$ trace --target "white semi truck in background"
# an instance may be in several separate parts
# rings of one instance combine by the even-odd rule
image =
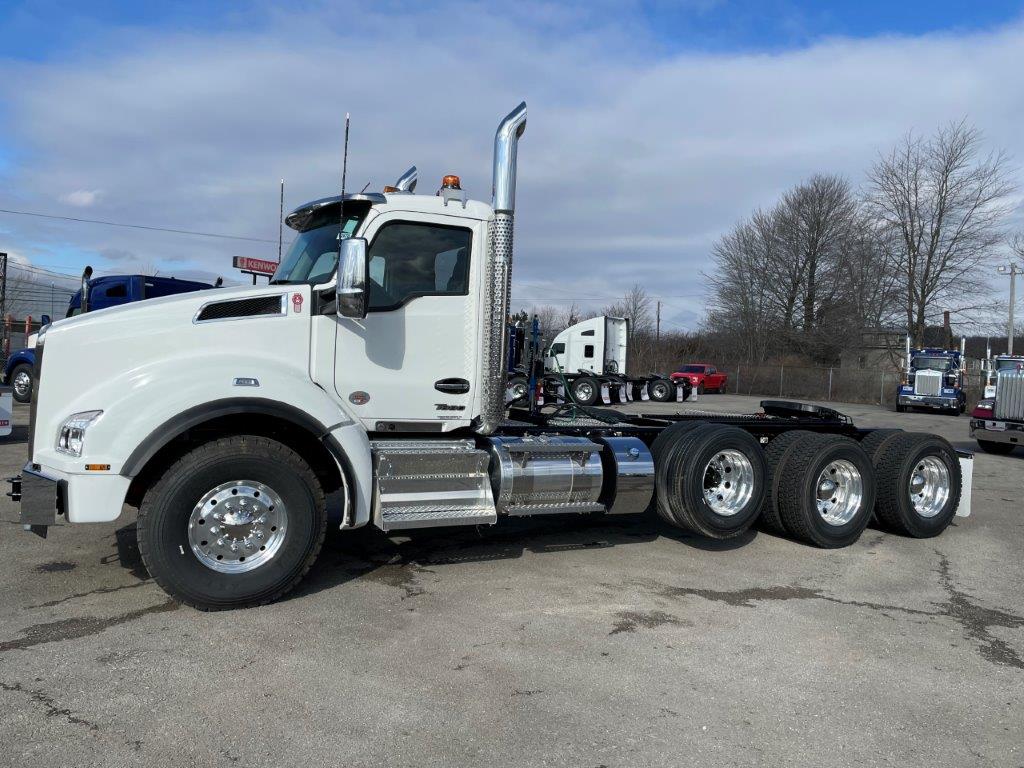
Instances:
[[[688,381],[674,382],[669,376],[653,373],[646,376],[632,377],[627,374],[630,352],[630,322],[628,318],[602,315],[584,320],[557,333],[548,345],[538,352],[542,366],[540,396],[547,402],[569,402],[586,406],[652,400],[656,402],[682,401],[688,398],[692,390]],[[517,404],[524,404],[529,387],[530,371],[515,370],[509,378],[510,400]]]
[[[640,416],[565,404],[538,409],[506,409],[506,334],[513,251],[517,147],[527,122],[524,103],[502,120],[495,137],[491,204],[469,200],[456,177],[447,177],[438,195],[415,195],[412,173],[384,191],[329,197],[301,206],[286,217],[297,237],[270,284],[155,299],[55,322],[38,336],[38,388],[32,404],[28,464],[11,485],[22,525],[43,536],[53,524],[112,521],[129,505],[138,508],[138,543],[145,565],[158,584],[177,600],[207,610],[265,604],[293,588],[313,564],[328,527],[326,496],[337,492],[342,530],[372,524],[386,531],[429,526],[490,525],[505,517],[566,513],[618,515],[654,509],[668,524],[714,539],[737,536],[756,522],[819,547],[844,547],[857,539],[873,514],[888,528],[919,538],[941,534],[955,515],[969,513],[970,460],[935,435],[859,429],[834,410],[795,403],[765,401],[759,414]],[[101,378],[84,375],[102,351],[117,348]]]

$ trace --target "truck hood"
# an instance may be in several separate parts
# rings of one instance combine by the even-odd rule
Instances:
[[[72,413],[96,410],[104,411],[107,416],[93,427],[97,433],[135,421],[143,421],[160,412],[179,413],[200,402],[239,396],[234,377],[254,377],[262,381],[261,394],[286,399],[286,392],[309,378],[311,288],[307,285],[267,285],[197,291],[109,308],[54,322],[44,335],[37,390],[36,451],[50,452],[49,461],[58,468],[67,458],[51,452],[54,438],[62,420]],[[116,444],[119,438],[113,433],[109,440]]]
[[[141,313],[151,313],[172,312],[177,315],[176,309],[195,305],[197,309],[213,299],[222,300],[267,294],[268,288],[280,291],[293,286],[246,286],[223,288],[213,288],[150,299],[92,311],[72,317],[54,321],[49,328],[48,333],[60,328],[70,328],[88,324],[95,321],[116,322]]]

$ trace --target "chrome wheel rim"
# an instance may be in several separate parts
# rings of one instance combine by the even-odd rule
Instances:
[[[918,515],[925,518],[930,518],[939,514],[945,506],[949,498],[950,492],[950,476],[948,468],[942,460],[935,456],[927,456],[919,461],[911,475],[909,486],[910,499]]]
[[[656,398],[660,398],[667,397],[668,393],[668,388],[662,383],[658,383],[653,386],[653,394]]]
[[[729,517],[741,512],[753,496],[754,484],[754,471],[752,463],[746,455],[736,449],[726,449],[715,454],[705,467],[703,486],[704,498],[709,507],[718,515]]]
[[[578,400],[590,400],[594,394],[594,390],[592,385],[588,383],[582,383],[576,386],[576,396]]]
[[[839,526],[847,524],[855,517],[863,502],[864,492],[864,482],[861,473],[853,463],[843,458],[831,462],[822,470],[818,477],[816,487],[816,504],[819,515],[828,525]]]
[[[26,371],[20,371],[13,377],[12,386],[16,394],[23,397],[29,393],[31,388],[31,377]]]
[[[519,399],[525,397],[527,393],[527,384],[521,383],[515,383],[511,388],[511,392],[514,399]]]
[[[287,525],[287,510],[279,495],[271,487],[248,479],[223,483],[208,491],[199,499],[191,514],[188,525],[188,538],[192,551],[202,564],[213,570],[224,573],[241,573],[251,571],[268,563],[276,556],[284,541]]]

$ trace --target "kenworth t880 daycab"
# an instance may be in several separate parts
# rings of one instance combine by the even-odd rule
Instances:
[[[856,540],[874,513],[888,527],[916,537],[936,536],[969,507],[969,462],[935,435],[859,429],[833,410],[769,400],[756,415],[652,417],[567,404],[506,410],[506,333],[512,262],[517,145],[527,123],[524,103],[502,121],[495,136],[491,204],[470,200],[450,176],[437,195],[415,195],[413,172],[385,191],[325,198],[300,207],[285,219],[298,236],[270,284],[156,299],[55,322],[38,339],[39,388],[32,409],[28,463],[13,487],[23,525],[41,535],[54,523],[113,521],[127,504],[138,508],[138,545],[154,580],[178,600],[206,609],[248,606],[273,600],[297,584],[318,554],[328,523],[325,496],[341,498],[340,527],[350,529],[371,523],[386,531],[419,527],[495,524],[501,517],[558,513],[609,515],[657,511],[668,523],[713,538],[734,537],[759,520],[771,529],[819,546],[836,548]],[[80,376],[105,349],[119,349],[99,381]]]

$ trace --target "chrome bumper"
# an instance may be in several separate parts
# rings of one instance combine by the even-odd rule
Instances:
[[[925,395],[909,394],[900,394],[898,397],[898,404],[903,405],[917,407],[925,407],[941,409],[955,409],[959,408],[959,400],[955,397],[946,397]]]
[[[1017,445],[1024,445],[1024,423],[1018,423],[995,420],[972,419],[970,423],[970,435],[972,439],[996,443],[1003,443]]]

